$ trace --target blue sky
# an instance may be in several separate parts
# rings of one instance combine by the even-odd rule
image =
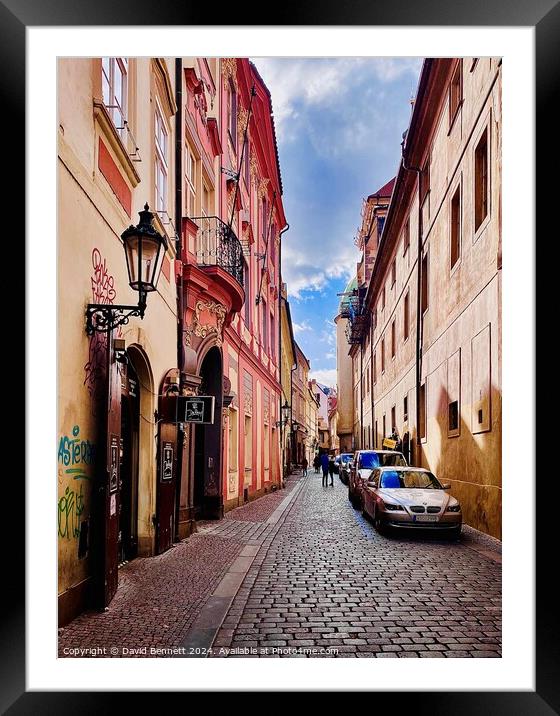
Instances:
[[[416,91],[422,59],[406,58],[252,58],[271,93],[278,143],[284,193],[283,201],[290,228],[282,237],[282,274],[288,286],[289,299],[296,340],[311,362],[311,377],[329,385],[336,384],[335,326],[332,319],[336,315],[340,298],[336,294],[343,291],[348,280],[354,273],[359,254],[353,242],[360,224],[362,199],[374,192],[394,176],[398,166],[402,133],[408,127],[411,110],[410,99]]]

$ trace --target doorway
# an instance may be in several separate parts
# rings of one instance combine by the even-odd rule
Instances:
[[[222,430],[221,418],[222,410],[222,359],[221,352],[216,346],[208,351],[201,365],[200,374],[201,379],[200,394],[214,396],[215,400],[214,420],[213,424],[196,425],[195,432],[194,479],[193,492],[193,503],[195,519],[220,519],[223,515],[223,501],[221,472]]]
[[[132,560],[137,556],[138,548],[138,480],[139,446],[140,398],[140,386],[137,374],[129,358],[126,365],[122,367],[121,378],[121,422],[120,461],[117,553],[119,564]]]

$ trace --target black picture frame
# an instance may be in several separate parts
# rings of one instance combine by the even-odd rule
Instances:
[[[245,11],[253,21],[242,24],[274,25],[481,26],[525,26],[535,28],[536,106],[536,146],[537,168],[556,166],[558,162],[557,113],[560,82],[560,3],[556,0],[489,0],[466,3],[459,0],[394,0],[389,3],[372,0],[356,0],[351,4],[324,0],[302,3],[288,3],[271,7],[267,17],[258,16],[247,6],[227,5],[220,9],[221,26],[238,24]],[[61,0],[0,0],[0,56],[2,71],[0,79],[3,100],[2,127],[11,145],[25,147],[25,92],[26,26],[139,25],[208,25],[208,7],[203,3],[179,3],[174,0],[122,0],[118,3],[108,0],[65,2]],[[546,583],[558,557],[548,555],[547,544],[554,548],[557,542],[555,519],[537,521],[537,564],[535,629],[536,637],[536,690],[532,692],[439,692],[425,693],[399,692],[398,709],[414,709],[416,713],[445,714],[531,714],[536,716],[560,713],[560,641],[557,599],[554,588]],[[11,715],[54,713],[94,714],[123,709],[123,694],[96,692],[87,695],[77,692],[27,692],[25,682],[25,556],[23,539],[4,540],[3,567],[5,603],[0,634],[0,710]],[[548,182],[541,178],[536,195],[538,226],[554,226],[552,212],[558,201],[552,194],[557,185],[552,173]],[[24,164],[21,160],[12,164],[10,171],[11,184],[6,202],[15,217],[25,216]],[[5,480],[8,487],[10,504],[25,504],[24,481]],[[388,694],[377,693],[374,701],[381,706]],[[537,499],[546,502],[542,486],[537,486]],[[534,579],[532,574],[519,574],[519,580]],[[536,250],[527,236],[527,251]],[[533,335],[525,335],[523,339],[533,341]],[[394,696],[388,695],[395,707]],[[527,193],[535,190],[527,185]]]

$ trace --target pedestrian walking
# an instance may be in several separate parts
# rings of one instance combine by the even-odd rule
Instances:
[[[331,486],[334,486],[334,472],[335,462],[334,455],[331,454],[329,457],[328,470],[330,478],[330,482]]]
[[[313,463],[315,469],[315,473],[319,474],[319,470],[321,466],[321,461],[318,452],[315,456]]]
[[[304,457],[301,464],[302,464],[303,476],[307,476],[307,474],[308,462],[306,457]]]
[[[322,471],[322,485],[326,487],[328,483],[329,465],[329,457],[327,453],[323,453],[320,459]]]

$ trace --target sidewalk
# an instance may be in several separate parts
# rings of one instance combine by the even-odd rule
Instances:
[[[119,588],[106,612],[86,611],[59,631],[59,657],[105,656],[126,657],[163,656],[149,651],[171,649],[184,643],[189,632],[207,601],[247,545],[257,545],[271,529],[270,520],[279,506],[299,483],[302,473],[297,472],[287,478],[286,488],[269,494],[229,512],[222,520],[198,522],[197,532],[162,555],[134,560],[119,569]]]

